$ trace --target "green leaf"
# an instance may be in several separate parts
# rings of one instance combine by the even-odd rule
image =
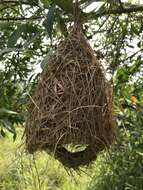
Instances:
[[[40,35],[40,33],[35,34],[32,38],[31,38],[26,41],[23,46],[25,48],[23,49],[28,49],[28,46],[32,43],[36,41],[36,40]]]
[[[54,0],[55,4],[57,5],[66,12],[69,13],[73,13],[73,1],[71,0]]]
[[[138,57],[134,64],[132,64],[132,65],[129,69],[130,74],[132,74],[136,73],[139,69],[139,68],[143,63],[143,61],[142,61],[140,56],[138,56]]]
[[[140,143],[136,148],[137,151],[143,154],[143,143]]]
[[[123,66],[122,68],[119,68],[116,75],[117,79],[121,81],[122,82],[128,81],[128,76],[129,78],[128,73],[127,68],[126,70]]]
[[[140,33],[138,26],[134,24],[131,24],[131,30],[135,35],[139,35],[139,31]]]
[[[38,0],[29,0],[28,3],[32,6],[38,6]]]
[[[13,136],[13,141],[15,141],[17,136],[16,132]]]
[[[4,108],[0,108],[0,115],[8,114],[12,114],[17,115],[18,113]]]
[[[58,14],[57,17],[58,25],[60,30],[62,34],[66,37],[68,36],[68,31],[65,23],[63,18]]]
[[[8,40],[7,47],[10,48],[14,47],[14,46],[20,37],[23,31],[24,32],[26,29],[26,24],[23,24],[19,26],[11,35]]]
[[[47,17],[44,22],[43,24],[45,27],[51,40],[52,40],[53,25],[54,23],[55,9],[55,4],[52,4],[50,8],[49,9],[47,16]]]
[[[142,42],[143,41],[139,41],[137,44],[138,47],[141,48]]]
[[[2,128],[0,132],[0,134],[3,136],[1,137],[6,137],[6,134]]]
[[[18,27],[11,35],[8,40],[7,47],[8,47],[7,49],[13,48],[17,42],[18,40],[22,35],[22,33],[28,34],[26,33],[32,34],[32,35],[35,39],[36,34],[37,36],[38,30],[37,32],[37,27],[32,25],[33,24],[27,23],[25,24],[23,24]]]
[[[48,8],[50,4],[50,1],[46,0],[41,0],[41,1],[44,5],[45,8]]]
[[[19,52],[22,51],[22,48],[5,48],[1,51],[0,52],[0,56],[6,53],[9,53],[13,51],[15,52]]]
[[[143,152],[138,152],[137,150],[137,154],[140,154],[138,155],[143,156]]]
[[[15,128],[14,127],[12,123],[6,119],[4,120],[5,119],[1,120],[1,124],[2,123],[4,128],[8,130],[10,132],[14,134],[16,134]]]
[[[98,8],[97,14],[99,12],[100,13],[104,12],[106,9],[106,3],[104,3],[104,5],[103,3],[99,9]]]
[[[12,26],[8,23],[10,22],[0,22],[0,27],[1,31],[4,30],[11,30],[12,28]]]
[[[19,3],[20,9],[23,15],[25,15],[23,7],[23,3],[22,0],[19,0]]]

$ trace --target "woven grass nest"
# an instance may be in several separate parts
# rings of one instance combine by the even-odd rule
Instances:
[[[56,51],[49,60],[47,65],[41,74],[41,78],[30,101],[30,104],[28,110],[28,117],[26,123],[25,133],[26,139],[26,148],[28,152],[33,153],[38,150],[44,150],[48,151],[65,166],[67,167],[76,169],[83,165],[88,165],[97,158],[98,153],[104,149],[110,146],[114,139],[114,125],[112,111],[112,99],[111,88],[107,81],[100,61],[93,50],[90,46],[86,38],[80,29],[74,26],[74,28],[70,35],[63,41],[59,45]],[[68,145],[71,147],[75,147],[74,151],[67,149]],[[77,152],[76,147],[83,147],[79,148]]]

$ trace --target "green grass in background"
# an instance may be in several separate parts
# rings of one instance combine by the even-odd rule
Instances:
[[[22,143],[21,138],[23,131],[19,128],[17,129],[18,137],[14,143],[9,133],[6,138],[1,138],[0,141],[0,190],[83,190],[87,189],[89,183],[91,179],[92,173],[90,169],[86,170],[87,174],[83,172],[78,173],[73,171],[66,171],[60,163],[49,156],[44,152],[38,153],[34,156],[26,154],[23,147],[21,145]]]
[[[91,168],[82,168],[82,172],[77,171],[77,172],[66,170],[59,162],[55,160],[46,153],[45,152],[37,153],[33,156],[25,153],[23,145],[21,146],[22,142],[21,138],[23,131],[21,128],[16,129],[18,133],[15,143],[10,135],[5,138],[0,138],[0,190],[143,190],[143,145],[143,137],[142,128],[138,127],[133,130],[121,129],[123,130],[118,131],[118,136],[117,141],[110,151],[105,153],[104,152],[99,155],[97,160],[94,163]]]

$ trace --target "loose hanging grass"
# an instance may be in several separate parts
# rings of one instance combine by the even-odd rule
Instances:
[[[44,150],[48,151],[65,166],[71,168],[77,169],[79,166],[88,165],[97,158],[98,153],[104,149],[110,146],[114,139],[114,124],[112,112],[112,98],[111,87],[107,81],[100,61],[89,44],[82,31],[78,21],[76,20],[71,34],[63,41],[59,45],[57,49],[48,62],[47,66],[41,74],[41,78],[31,100],[28,110],[28,117],[26,123],[25,133],[26,139],[26,148],[28,152],[33,153],[38,150]],[[77,152],[70,151],[67,149],[67,145],[75,146],[84,145],[85,149]]]

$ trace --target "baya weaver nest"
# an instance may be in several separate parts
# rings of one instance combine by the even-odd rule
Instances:
[[[64,166],[75,169],[82,165],[88,165],[97,158],[98,153],[104,149],[110,146],[114,139],[114,126],[112,110],[112,98],[111,87],[108,83],[105,76],[101,61],[90,46],[80,27],[75,23],[73,30],[67,38],[59,44],[55,52],[48,61],[47,65],[43,71],[41,77],[32,97],[29,105],[25,131],[26,141],[26,148],[31,154],[38,150],[48,150],[53,153],[53,156],[61,162]],[[82,150],[79,148],[79,151],[72,151],[68,150],[67,145],[78,147],[86,147]]]

